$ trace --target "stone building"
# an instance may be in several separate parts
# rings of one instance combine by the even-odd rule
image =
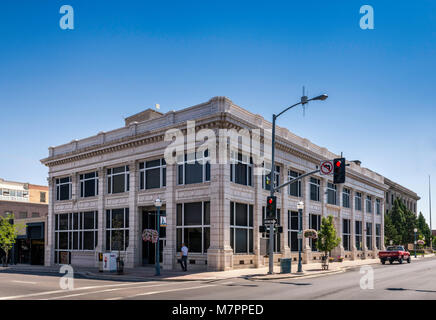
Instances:
[[[386,213],[391,210],[394,204],[394,199],[400,199],[408,209],[417,214],[417,203],[420,198],[416,193],[411,190],[392,181],[385,177],[384,182],[389,188],[385,195],[385,203],[386,201],[385,207]]]
[[[74,265],[97,266],[96,253],[122,249],[127,267],[137,267],[154,263],[155,245],[141,239],[142,230],[156,228],[155,198],[163,200],[162,214],[166,216],[166,225],[161,232],[161,259],[165,269],[176,268],[178,254],[182,241],[190,248],[189,263],[213,270],[226,270],[243,267],[260,267],[268,264],[268,258],[260,253],[262,233],[258,232],[264,218],[264,209],[269,186],[265,175],[253,173],[258,169],[267,175],[268,164],[255,162],[238,149],[224,149],[232,160],[225,163],[192,162],[189,153],[182,156],[176,164],[167,163],[164,156],[165,150],[172,141],[165,141],[165,133],[171,129],[179,129],[186,134],[188,121],[195,120],[195,131],[208,129],[216,133],[221,129],[260,129],[260,141],[268,142],[267,130],[271,129],[271,122],[238,106],[226,97],[215,97],[208,101],[179,111],[173,111],[162,114],[150,109],[127,118],[124,127],[55,147],[50,147],[48,157],[40,161],[49,167],[49,196],[48,241],[45,264],[70,263]],[[378,250],[384,248],[383,229],[384,195],[388,189],[382,176],[355,163],[349,163],[345,185],[332,185],[332,176],[313,175],[279,191],[277,216],[284,233],[275,234],[275,259],[298,256],[298,231],[297,202],[304,201],[303,229],[320,229],[321,217],[333,214],[342,243],[333,254],[349,259],[375,257]],[[314,170],[320,161],[339,157],[327,150],[291,133],[286,128],[276,127],[276,166],[274,174],[277,183],[282,183],[295,176]],[[303,239],[303,262],[319,261],[321,255],[310,239]],[[211,148],[197,153],[197,159],[209,159],[215,150]],[[222,150],[217,147],[216,154],[222,155]]]
[[[10,255],[10,263],[37,264],[44,264],[45,239],[47,234],[48,196],[48,187],[26,183],[9,181],[0,178],[0,215],[4,216],[10,214],[14,214],[14,223],[24,227],[19,229],[18,238]]]

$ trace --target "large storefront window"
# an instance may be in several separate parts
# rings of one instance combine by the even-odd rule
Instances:
[[[178,184],[180,185],[187,184],[202,183],[210,180],[210,160],[208,150],[205,150],[202,157],[197,154],[185,154],[183,158],[178,158]]]
[[[301,179],[289,185],[289,195],[296,197],[301,197],[302,195],[302,191],[301,193],[302,188]],[[296,178],[301,175],[300,173],[292,170],[288,170],[288,181],[293,179]]]
[[[234,253],[241,254],[246,254],[253,253],[253,205],[242,204],[240,203],[230,202],[230,244],[233,249]]]
[[[239,184],[243,185],[252,186],[252,175],[253,163],[252,158],[242,154],[231,151],[230,177],[230,181]]]
[[[366,246],[368,250],[372,250],[373,249],[372,242],[372,236],[373,232],[372,231],[372,223],[366,223]]]
[[[111,251],[125,251],[129,244],[129,208],[123,208],[117,209],[106,210],[106,250]]]
[[[55,214],[55,263],[62,263],[60,257],[60,252],[64,252],[94,250],[97,245],[98,237],[98,211],[91,211],[89,212],[68,213],[62,214]]]
[[[294,211],[288,211],[288,246],[290,247],[291,251],[299,251],[299,238],[298,240],[299,225],[300,221],[299,220],[298,212]]]
[[[66,177],[64,178],[56,179],[55,183],[56,185],[56,200],[61,201],[66,200],[70,200],[71,198],[71,194],[72,186],[71,177]]]
[[[205,254],[210,245],[210,202],[200,202],[177,204],[177,250],[180,250],[182,243],[185,243],[191,253],[201,253]]]
[[[345,251],[349,251],[350,249],[351,227],[351,223],[350,219],[343,219],[343,228],[342,232],[343,246]]]
[[[381,224],[377,224],[375,225],[376,227],[376,235],[375,233],[376,239],[376,246],[378,250],[381,250]]]
[[[315,178],[310,178],[310,200],[315,201],[320,201],[320,180]]]
[[[362,250],[362,221],[357,221],[356,219],[355,224],[355,245],[357,250]]]
[[[281,234],[279,233],[275,233],[274,238],[274,252],[279,253],[280,253],[281,247]],[[277,222],[277,225],[281,225],[281,218],[280,209],[276,209],[276,213],[275,217]],[[265,225],[266,213],[265,207],[262,207],[262,225]],[[269,225],[267,228],[267,232],[265,233],[263,233],[262,237],[269,237]]]
[[[337,203],[337,187],[335,184],[329,183],[327,185],[327,200],[328,204],[336,205]]]
[[[161,188],[166,186],[166,164],[165,159],[160,159],[148,161],[139,163],[140,177],[140,190],[148,189]]]
[[[107,174],[108,194],[110,194],[123,193],[129,191],[129,166],[120,166],[122,167],[110,168],[112,169],[107,169]]]
[[[314,230],[319,231],[321,227],[321,215],[317,214],[309,214],[309,228]],[[309,244],[312,249],[312,251],[318,251],[317,247],[316,246],[316,239],[309,238]]]
[[[92,197],[98,195],[98,172],[93,172],[89,173],[81,174],[79,175],[80,185],[80,197]]]

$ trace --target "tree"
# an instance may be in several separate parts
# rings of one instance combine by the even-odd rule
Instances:
[[[418,216],[417,223],[417,227],[419,234],[423,237],[425,237],[426,245],[430,245],[431,230],[426,221],[421,211]]]
[[[8,214],[4,217],[0,217],[0,247],[5,253],[3,265],[7,266],[9,252],[12,248],[16,241],[17,236],[19,231],[23,226],[14,224],[13,219],[14,221],[14,214]]]
[[[390,243],[391,239],[393,244],[399,244],[401,241],[401,237],[398,233],[392,221],[389,213],[386,213],[384,218],[385,238],[385,245],[390,245]]]
[[[324,252],[326,259],[328,258],[328,253],[340,244],[341,238],[337,237],[336,230],[334,226],[333,220],[333,216],[329,215],[327,218],[323,217],[320,230],[318,233],[317,247],[319,250]]]

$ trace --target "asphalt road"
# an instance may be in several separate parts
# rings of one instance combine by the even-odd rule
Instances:
[[[414,261],[410,264],[372,265],[374,280],[372,290],[363,277],[370,278],[368,272],[360,274],[360,267],[343,273],[296,279],[272,280],[231,279],[216,281],[160,281],[138,282],[107,281],[88,279],[74,279],[74,290],[62,290],[59,284],[60,276],[45,274],[24,274],[0,272],[0,300],[16,299],[35,300],[96,299],[100,300],[149,299],[201,300],[210,299],[293,299],[402,299],[436,299],[436,258],[427,258],[419,261]],[[366,285],[367,289],[361,289],[361,282]]]

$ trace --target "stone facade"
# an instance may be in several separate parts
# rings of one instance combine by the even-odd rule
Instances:
[[[179,235],[178,216],[177,211],[181,204],[204,201],[210,203],[209,247],[200,253],[190,253],[189,258],[191,263],[199,264],[211,270],[226,270],[243,267],[259,267],[268,265],[268,258],[260,254],[261,240],[262,210],[269,192],[262,187],[263,175],[252,175],[252,185],[242,185],[231,181],[230,163],[210,164],[210,179],[201,183],[178,185],[178,165],[166,164],[166,186],[142,191],[139,186],[139,162],[163,158],[165,149],[170,143],[164,139],[165,131],[176,128],[186,132],[186,121],[195,120],[195,130],[210,129],[217,133],[219,129],[271,129],[271,123],[260,116],[241,108],[225,97],[215,97],[207,102],[178,111],[169,112],[161,115],[155,112],[146,112],[129,118],[125,127],[108,132],[102,132],[92,137],[49,148],[49,157],[41,160],[49,169],[49,198],[48,235],[45,258],[45,265],[53,265],[55,261],[55,215],[60,214],[93,211],[98,213],[98,234],[95,250],[67,250],[82,264],[97,266],[96,252],[107,252],[106,213],[108,209],[129,208],[129,233],[127,249],[123,253],[127,267],[141,266],[144,258],[144,243],[141,238],[144,210],[154,208],[154,200],[158,197],[162,200],[167,219],[166,235],[163,249],[163,267],[169,269],[177,267]],[[352,259],[376,256],[378,249],[383,249],[384,243],[383,215],[385,202],[384,198],[388,187],[381,175],[354,163],[349,163],[345,184],[337,186],[335,203],[331,204],[327,195],[328,184],[333,178],[316,174],[312,177],[320,180],[319,201],[311,200],[310,177],[303,178],[301,185],[301,197],[290,196],[288,187],[282,188],[277,194],[283,231],[280,235],[280,247],[275,255],[276,262],[283,257],[292,257],[295,261],[299,253],[289,246],[288,215],[293,211],[297,211],[297,203],[302,200],[305,204],[303,214],[303,229],[311,228],[312,215],[326,216],[333,215],[338,234],[342,237],[344,219],[350,223],[350,247],[346,251],[342,243],[332,254]],[[280,182],[288,181],[288,169],[302,174],[315,170],[321,161],[338,157],[327,150],[291,133],[286,128],[276,127],[276,163],[280,168]],[[252,234],[252,247],[244,254],[236,253],[230,218],[232,203],[248,205],[253,211],[253,221],[246,231]],[[108,177],[107,168],[129,165],[129,192],[111,194],[107,192]],[[80,196],[79,176],[88,172],[98,172],[99,195],[85,198]],[[71,198],[61,201],[56,200],[56,180],[65,177],[71,178]],[[321,254],[311,249],[309,239],[305,239],[303,245],[303,263],[318,261]],[[355,242],[355,220],[362,222],[361,249]],[[349,192],[349,207],[343,206],[343,188]],[[361,196],[361,209],[355,207],[355,197],[358,192]],[[261,141],[267,143],[269,138],[267,134],[261,133]],[[376,238],[376,224],[381,228]]]
[[[420,198],[416,193],[411,190],[404,187],[386,178],[385,178],[384,182],[389,188],[385,195],[385,203],[386,201],[385,207],[386,213],[391,210],[394,204],[394,199],[400,199],[408,209],[417,214],[417,203]]]

